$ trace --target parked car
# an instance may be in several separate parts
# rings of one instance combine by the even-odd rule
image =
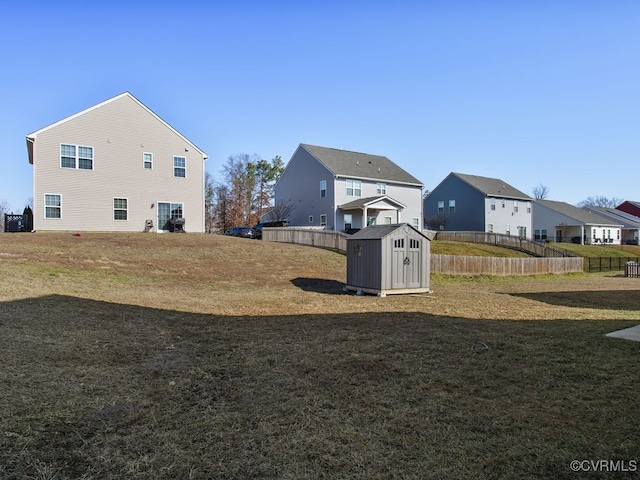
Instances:
[[[224,233],[227,235],[248,238],[255,238],[253,229],[249,227],[232,227]]]
[[[262,222],[257,224],[253,227],[254,233],[254,238],[262,239],[262,227],[284,227],[288,226],[288,221],[273,221],[271,222]]]

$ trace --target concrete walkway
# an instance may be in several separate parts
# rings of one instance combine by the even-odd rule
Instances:
[[[640,325],[632,327],[612,332],[606,335],[607,337],[620,338],[640,342]]]

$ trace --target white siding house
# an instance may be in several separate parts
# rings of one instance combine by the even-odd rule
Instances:
[[[304,144],[300,144],[287,165],[275,188],[275,202],[288,204],[291,208],[289,224],[293,226],[323,227],[331,230],[344,231],[363,228],[373,224],[389,224],[408,223],[418,229],[422,229],[422,183],[386,157]]]
[[[534,204],[534,230],[535,240],[541,240],[552,239],[556,242],[569,242],[581,244],[621,244],[622,222],[605,217],[593,210],[579,208],[564,202],[545,200],[536,200]]]
[[[126,92],[27,135],[26,137],[29,161],[33,166],[34,230],[134,232],[148,230],[149,223],[153,224],[152,231],[170,231],[174,218],[184,218],[186,231],[204,232],[204,165],[207,155],[129,93]]]

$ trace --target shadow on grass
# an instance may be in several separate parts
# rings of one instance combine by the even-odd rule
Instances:
[[[305,291],[309,291],[318,293],[333,294],[347,294],[344,290],[345,284],[334,280],[324,279],[318,278],[298,277],[291,280],[291,283],[295,286]]]
[[[4,479],[33,478],[362,478],[576,478],[569,465],[575,458],[635,459],[640,438],[640,393],[637,380],[637,343],[603,337],[606,333],[638,323],[627,321],[478,321],[413,312],[239,317],[208,315],[119,304],[62,296],[50,296],[0,303],[0,477]],[[313,287],[325,293],[337,292],[337,282]],[[476,342],[488,346],[479,355]]]
[[[631,290],[627,291],[621,290],[605,290],[603,291],[561,291],[530,293],[509,293],[508,295],[560,306],[585,308],[625,310],[637,311],[640,310],[640,293],[636,290]]]

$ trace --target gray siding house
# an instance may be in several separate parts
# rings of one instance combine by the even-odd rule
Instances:
[[[596,211],[579,208],[564,202],[545,200],[536,200],[534,204],[534,240],[543,241],[550,237],[556,242],[560,242],[584,244],[621,244],[622,222],[614,221],[601,215]]]
[[[427,227],[434,230],[455,231],[476,231],[519,236],[521,238],[532,239],[532,198],[503,181],[498,179],[452,172],[425,197],[424,204],[425,220]]]
[[[27,135],[26,139],[29,163],[33,165],[34,230],[134,232],[148,230],[162,232],[171,230],[176,218],[184,218],[186,232],[204,232],[204,166],[207,155],[129,93],[126,92]]]
[[[304,144],[300,144],[287,165],[275,188],[275,204],[288,204],[291,210],[288,220],[291,226],[323,227],[329,230],[344,231],[363,228],[369,225],[408,223],[418,229],[422,228],[422,183],[386,157]]]

